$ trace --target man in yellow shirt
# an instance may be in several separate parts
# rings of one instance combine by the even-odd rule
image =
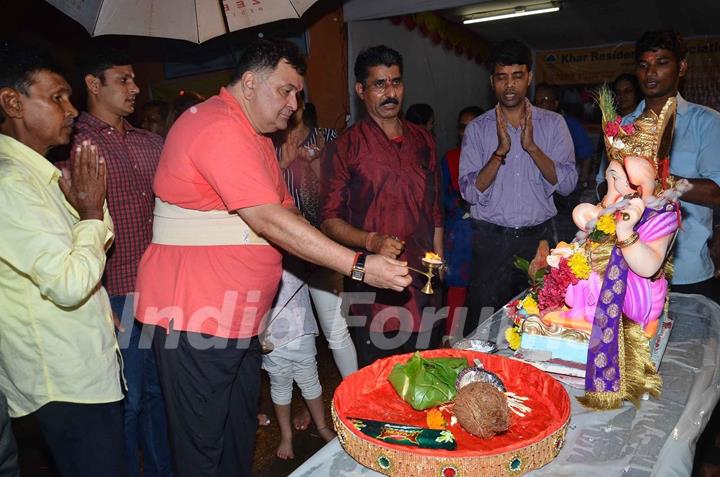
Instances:
[[[7,397],[11,418],[34,413],[62,476],[125,476],[119,354],[108,297],[100,282],[105,264],[105,251],[113,239],[112,223],[105,209],[106,169],[94,146],[84,142],[79,148],[72,170],[61,172],[43,157],[52,147],[68,143],[77,112],[70,101],[71,90],[64,78],[43,58],[21,45],[0,45],[0,231],[0,389]]]

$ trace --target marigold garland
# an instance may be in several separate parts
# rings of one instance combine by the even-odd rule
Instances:
[[[582,279],[586,279],[590,277],[591,268],[586,257],[584,253],[580,252],[577,252],[569,259],[568,264],[573,272],[577,278]]]
[[[599,218],[596,226],[597,230],[598,230],[606,234],[611,235],[615,234],[615,220],[611,214],[605,214]]]
[[[428,428],[433,429],[445,429],[446,425],[446,422],[443,415],[441,411],[437,409],[431,409],[427,414],[426,419]]]
[[[539,315],[540,313],[539,308],[537,302],[534,297],[529,293],[521,302],[522,307],[528,314],[535,315]]]
[[[513,350],[517,350],[520,345],[521,340],[521,336],[519,332],[519,327],[516,327],[508,327],[505,331],[505,338],[508,343],[508,346]]]

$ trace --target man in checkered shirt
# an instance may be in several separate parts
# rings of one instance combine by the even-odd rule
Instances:
[[[140,325],[134,321],[133,295],[139,261],[151,241],[154,203],[152,182],[164,142],[159,135],[131,126],[125,118],[134,112],[136,96],[139,92],[131,62],[121,52],[104,49],[89,53],[81,59],[81,72],[87,95],[87,112],[83,112],[76,121],[72,150],[86,139],[96,145],[107,166],[107,200],[110,213],[115,225],[115,244],[109,251],[104,280],[115,316],[122,318],[122,328],[117,336],[123,357],[127,390],[124,401],[124,412],[126,447],[130,476],[140,475],[138,447],[142,448],[144,475],[171,476],[171,467],[167,436],[164,403],[157,375],[157,368],[149,339],[141,338]]]

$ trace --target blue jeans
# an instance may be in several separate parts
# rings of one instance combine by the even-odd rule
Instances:
[[[138,448],[142,449],[143,463],[143,476],[148,477],[163,477],[172,475],[172,471],[164,403],[158,376],[155,358],[151,348],[152,336],[142,336],[140,324],[134,320],[133,294],[110,297],[112,310],[121,321],[125,331],[117,333],[124,364],[124,374],[128,387],[124,400],[124,430],[127,454],[128,476],[140,476],[140,462]]]

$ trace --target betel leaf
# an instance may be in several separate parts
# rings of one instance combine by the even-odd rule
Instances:
[[[525,274],[527,274],[528,273],[530,262],[526,259],[522,257],[516,255],[515,257],[514,255],[513,266]]]
[[[443,404],[452,400],[456,394],[455,382],[459,373],[468,366],[466,358],[423,358],[417,351],[405,364],[400,363],[396,364],[388,377],[388,379],[402,399],[409,403],[415,410],[423,410]]]
[[[609,235],[595,228],[588,236],[589,239],[595,242],[602,242],[608,239]]]
[[[538,270],[533,278],[533,284],[536,285],[541,285],[543,284],[545,275],[549,272],[547,268],[543,268],[543,269]]]

